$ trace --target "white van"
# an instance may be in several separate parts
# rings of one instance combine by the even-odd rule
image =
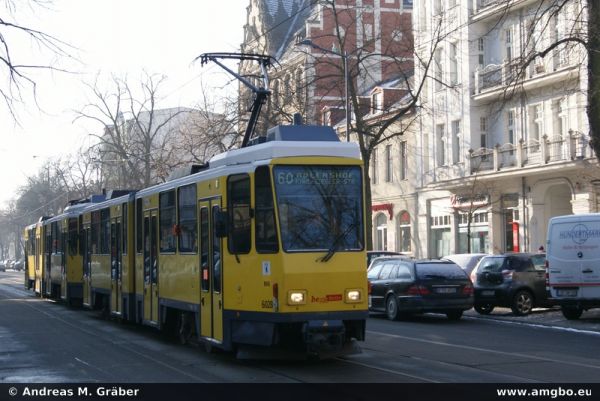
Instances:
[[[568,319],[578,319],[584,310],[600,307],[600,213],[562,216],[551,218],[548,225],[547,242],[547,278],[550,295],[561,307],[563,315]]]

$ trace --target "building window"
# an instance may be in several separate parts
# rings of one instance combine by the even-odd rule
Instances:
[[[403,37],[403,32],[400,30],[395,29],[395,30],[392,31],[392,40],[396,42],[398,42],[402,41]]]
[[[299,106],[303,101],[303,91],[304,85],[303,72],[300,68],[296,71],[295,82],[295,90],[296,100]]]
[[[461,139],[460,124],[460,120],[452,121],[452,152],[453,164],[457,164],[462,162],[461,153]]]
[[[449,44],[449,54],[450,72],[449,70],[450,78],[450,84],[454,85],[458,84],[459,80],[458,79],[458,63],[457,48],[457,44],[458,43],[454,42]]]
[[[373,184],[377,184],[377,180],[378,180],[377,174],[378,168],[377,169],[378,159],[378,152],[376,147],[374,150],[373,148],[372,159],[372,164],[371,181]]]
[[[397,251],[402,252],[411,253],[411,226],[410,215],[407,211],[403,211],[398,214],[397,219],[398,224],[397,235]]]
[[[402,141],[400,144],[400,179],[402,180],[406,180],[407,178],[407,169],[408,165],[407,158],[407,141]]]
[[[436,49],[434,56],[434,72],[435,86],[435,90],[441,90],[443,87],[443,64],[442,49]]]
[[[387,219],[384,213],[379,213],[375,219],[375,250],[387,250]]]
[[[160,252],[175,252],[176,248],[176,239],[174,230],[176,223],[176,215],[175,192],[176,191],[173,190],[165,192],[159,194],[160,234]]]
[[[403,0],[403,9],[412,9],[413,7],[413,0]]]
[[[479,38],[477,42],[478,46],[478,63],[481,69],[482,68],[483,68],[485,64],[484,55],[486,54],[484,53],[485,47],[485,40],[483,37]]]
[[[436,16],[442,13],[443,12],[442,1],[443,0],[433,0],[433,15]]]
[[[543,115],[541,103],[530,107],[529,112],[530,110],[530,140],[539,141],[542,135],[543,125]]]
[[[445,129],[444,124],[437,124],[436,127],[436,143],[437,159],[438,167],[441,167],[447,164],[445,146],[446,146]]]
[[[392,182],[393,161],[392,160],[392,147],[391,145],[387,145],[385,150],[386,154],[385,156],[386,158],[386,164],[385,181],[388,182]]]
[[[507,112],[507,123],[508,143],[515,145],[515,139],[514,134],[515,130],[514,123],[514,110],[513,112],[512,110]]]
[[[371,101],[371,112],[372,114],[376,114],[382,112],[383,108],[383,93],[381,92],[376,92],[372,94]]]
[[[480,117],[480,144],[481,148],[487,148],[488,143],[487,138],[487,118],[485,117]]]
[[[471,213],[461,213],[457,216],[458,220],[458,253],[489,253],[489,234],[488,211],[474,212]],[[469,225],[469,217],[470,215],[471,221]]]
[[[322,117],[322,125],[326,126],[330,126],[332,125],[331,116],[331,110],[327,110],[323,112]]]
[[[179,221],[177,233],[179,240],[179,252],[184,252],[197,253],[197,227],[196,188],[195,184],[190,185],[179,188],[178,201],[178,215]]]
[[[506,52],[505,50],[506,61],[510,62],[511,61],[513,57],[512,40],[512,28],[509,28],[505,30],[505,46]]]

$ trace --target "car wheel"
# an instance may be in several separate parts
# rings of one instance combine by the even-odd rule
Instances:
[[[475,305],[474,308],[479,314],[486,315],[490,314],[494,309],[494,306],[489,304],[481,304],[479,305]]]
[[[523,316],[527,315],[531,312],[533,308],[534,300],[532,294],[528,291],[524,290],[520,290],[514,295],[513,300],[511,305],[511,309],[514,314],[518,316]]]
[[[386,303],[386,314],[388,319],[391,320],[398,320],[399,316],[397,299],[396,299],[395,295],[391,294],[393,295],[388,296]]]
[[[566,319],[571,320],[576,320],[580,318],[583,312],[583,309],[578,307],[568,307],[563,306],[561,309],[563,315]]]
[[[455,311],[450,311],[446,312],[446,315],[449,320],[460,320],[463,314],[463,311],[461,310],[453,310]]]

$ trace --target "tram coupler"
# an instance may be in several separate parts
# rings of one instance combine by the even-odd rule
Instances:
[[[305,344],[308,352],[317,354],[334,352],[335,353],[340,352],[343,348],[346,341],[346,332],[344,324],[342,320],[312,320],[305,323],[302,328],[302,332]]]

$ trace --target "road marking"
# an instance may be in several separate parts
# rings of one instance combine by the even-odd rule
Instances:
[[[522,358],[526,358],[539,361],[570,365],[595,369],[600,369],[600,366],[576,362],[572,362],[544,357],[540,357],[512,352],[499,351],[476,347],[449,343],[438,341],[428,340],[399,335],[367,330],[367,333],[371,333],[394,338],[398,338],[412,341],[456,348],[474,351],[492,353],[507,356]]]
[[[570,332],[591,335],[600,336],[600,332],[596,331],[578,329],[566,327],[539,324],[526,322],[508,321],[486,317],[479,317],[463,316],[464,319],[475,320],[483,320],[496,322],[505,324],[509,324],[525,326],[539,328]]]

